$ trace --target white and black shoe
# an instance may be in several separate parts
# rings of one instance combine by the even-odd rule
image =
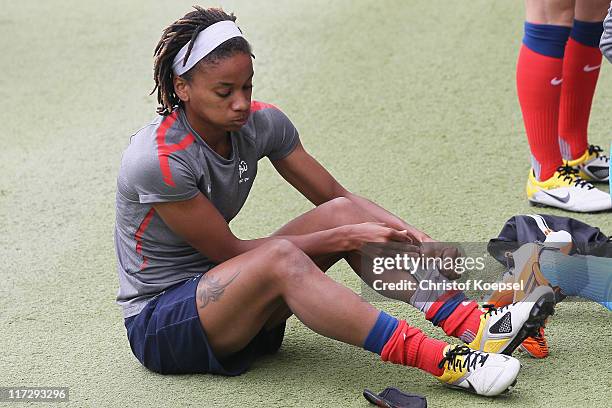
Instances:
[[[585,180],[593,182],[605,182],[609,181],[610,165],[610,159],[607,155],[603,154],[603,150],[600,146],[594,145],[589,145],[589,147],[581,157],[575,160],[567,161],[566,164],[572,167],[579,171],[579,176]]]
[[[553,289],[548,286],[538,286],[525,298],[518,302],[497,308],[491,305],[484,305],[485,314],[481,315],[479,328],[474,340],[467,344],[471,349],[488,352],[510,355],[527,337],[537,335],[540,328],[544,326],[547,318],[554,313],[555,301],[555,295]]]
[[[552,177],[544,181],[538,181],[535,176],[535,172],[531,170],[527,181],[526,190],[529,202],[533,205],[555,207],[569,211],[580,212],[591,212],[604,211],[612,209],[612,199],[609,193],[600,190],[596,188],[590,183],[579,176],[579,170],[567,165],[559,167]]]
[[[517,359],[503,355],[473,350],[466,346],[456,346],[448,345],[444,351],[444,356],[438,366],[445,369],[443,374],[437,378],[447,386],[486,396],[495,396],[507,392],[516,384],[517,378],[521,365]]]

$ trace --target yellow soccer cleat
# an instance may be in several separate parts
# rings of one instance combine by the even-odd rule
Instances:
[[[543,327],[547,318],[554,313],[555,297],[553,290],[548,286],[538,286],[525,298],[515,303],[498,308],[491,305],[485,305],[486,312],[481,317],[481,321],[478,332],[472,342],[468,343],[469,348],[480,351],[510,355],[527,337],[536,335],[541,327]]]
[[[582,156],[574,160],[566,161],[566,164],[579,171],[579,176],[585,180],[597,182],[606,182],[609,180],[610,158],[603,154],[603,150],[600,146],[590,145],[589,146]]]
[[[510,390],[515,384],[520,368],[520,364],[518,360],[512,357],[498,354],[488,353],[473,350],[463,345],[459,346],[449,345],[444,349],[444,356],[439,364],[439,368],[444,368],[443,374],[437,378],[450,387],[465,390],[482,396],[495,396]]]
[[[547,206],[560,208],[565,210],[577,212],[592,212],[608,210],[612,208],[612,200],[609,194],[594,187],[593,185],[579,177],[579,171],[567,165],[559,167],[552,177],[547,180],[541,181],[536,180],[534,169],[530,171],[526,187],[526,191],[529,202],[533,205]]]

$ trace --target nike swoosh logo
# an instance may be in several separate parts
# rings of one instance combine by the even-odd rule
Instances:
[[[461,302],[462,306],[467,306],[472,302],[470,301],[463,301]]]
[[[562,203],[566,203],[568,202],[570,198],[570,194],[568,192],[565,197],[560,197],[553,194],[551,194],[544,190],[540,190],[540,191]]]
[[[556,86],[560,85],[564,79],[555,77],[550,81],[551,85]]]
[[[587,166],[587,170],[593,174],[595,176],[600,179],[604,179],[608,177],[609,173],[609,168],[607,167],[603,167],[592,165],[594,166]]]
[[[591,72],[596,70],[600,68],[601,66],[601,64],[600,64],[596,66],[585,65],[583,69],[584,71],[585,72]]]

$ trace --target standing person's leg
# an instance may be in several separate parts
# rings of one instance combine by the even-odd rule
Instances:
[[[518,96],[532,157],[532,168],[529,173],[526,189],[528,199],[532,204],[550,206],[577,212],[592,212],[612,209],[612,202],[608,193],[597,189],[579,177],[580,165],[574,166],[563,161],[559,144],[559,117],[562,89],[565,89],[564,68],[564,57],[568,40],[574,20],[575,0],[526,0],[526,11],[525,34],[518,58],[516,79]],[[593,152],[592,156],[598,157],[599,152]],[[574,86],[570,78],[570,90]],[[567,97],[564,106],[569,106]]]
[[[523,116],[526,131],[532,155],[533,170],[538,181],[543,181],[552,177],[558,167],[562,165],[562,159],[558,143],[558,126],[559,104],[561,92],[563,57],[566,43],[573,20],[574,0],[526,0],[526,19],[524,36],[518,59],[516,76],[518,96]]]
[[[589,148],[587,132],[592,102],[599,74],[602,59],[602,55],[599,49],[599,42],[603,32],[603,21],[606,15],[609,4],[609,0],[576,0],[575,17],[565,51],[563,66],[563,82],[560,102],[559,125],[559,142],[563,159],[569,161],[570,166],[577,167],[582,166],[586,167],[581,174],[586,180],[603,181],[607,180],[609,171],[607,162],[596,163],[601,151],[594,152],[595,147]]]

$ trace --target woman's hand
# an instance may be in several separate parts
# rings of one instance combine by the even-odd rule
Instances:
[[[451,280],[459,279],[462,275],[458,273],[449,265],[454,265],[457,259],[463,256],[462,251],[457,247],[450,244],[434,241],[424,242],[420,244],[421,253],[428,258],[437,258],[441,259],[444,268],[439,271],[442,275]]]
[[[411,226],[407,226],[406,229],[407,233],[413,238],[413,241],[418,242],[426,243],[427,242],[438,242],[430,237],[430,236],[423,232]]]
[[[403,242],[412,243],[413,239],[407,230],[400,231],[390,227],[383,223],[370,222],[348,225],[340,227],[344,242],[344,251],[353,251],[360,250],[365,244],[370,243]]]

